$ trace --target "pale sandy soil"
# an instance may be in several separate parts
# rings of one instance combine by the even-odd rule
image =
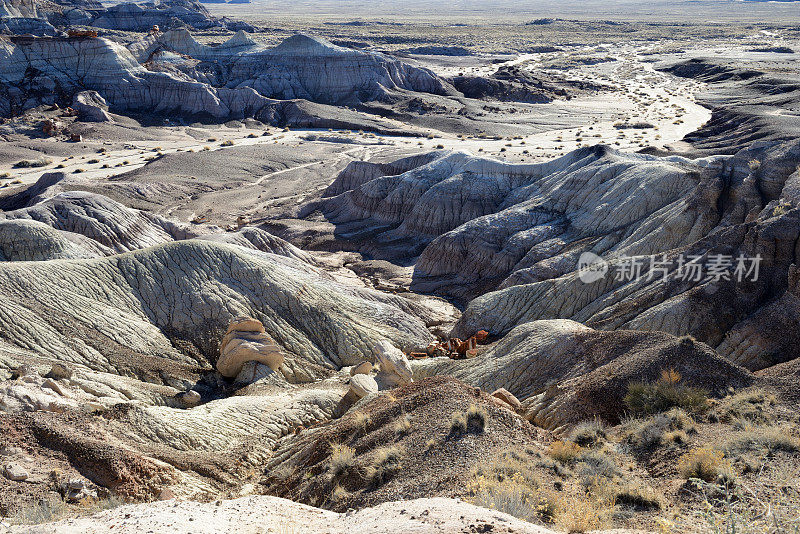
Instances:
[[[326,137],[327,132],[312,130],[283,131],[269,128],[270,136],[263,137],[264,128],[215,128],[190,127],[194,138],[186,134],[189,126],[158,127],[159,140],[127,142],[123,148],[110,145],[106,152],[69,158],[52,158],[52,163],[44,167],[28,169],[15,169],[10,162],[0,166],[0,176],[7,171],[11,177],[5,180],[10,189],[34,183],[43,173],[59,170],[68,174],[75,173],[86,179],[103,179],[144,166],[154,156],[179,152],[226,149],[223,143],[230,140],[237,146],[264,144],[278,144],[299,148],[301,143],[339,143],[343,147],[337,157],[367,159],[391,145],[409,153],[440,148],[464,150],[512,162],[536,162],[551,159],[577,148],[602,143],[628,150],[637,150],[649,146],[660,148],[678,141],[710,119],[710,111],[694,102],[694,94],[703,89],[703,84],[655,71],[634,45],[621,46],[587,47],[577,53],[611,56],[618,60],[569,69],[568,77],[615,87],[614,91],[527,107],[541,131],[525,136],[509,136],[505,138],[482,138],[441,132],[421,137],[408,137],[367,134],[350,131],[339,131]],[[533,71],[541,69],[542,54],[526,54],[511,62]],[[615,125],[626,123],[646,122],[654,127],[641,129],[616,129]],[[460,66],[429,66],[446,76],[456,74]],[[495,65],[474,68],[485,75],[496,69]],[[278,173],[292,172],[292,167],[261,177],[261,182]],[[310,134],[315,134],[324,141],[303,140]],[[102,143],[83,142],[91,148],[102,148]],[[509,123],[520,117],[509,115]],[[313,162],[298,167],[312,167]]]

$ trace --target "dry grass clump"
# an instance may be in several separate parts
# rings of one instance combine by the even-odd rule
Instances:
[[[26,524],[41,524],[56,521],[66,517],[71,513],[70,507],[63,500],[54,498],[47,499],[43,498],[34,503],[23,507],[17,511],[13,518],[15,522]]]
[[[369,484],[373,487],[377,487],[382,485],[388,481],[401,467],[400,461],[405,453],[404,448],[397,446],[391,446],[389,447],[383,447],[376,450],[371,464],[367,467],[366,474],[366,478]]]
[[[52,159],[41,157],[33,160],[22,160],[17,162],[12,166],[15,168],[35,168],[42,167],[52,164]]]
[[[338,502],[346,498],[350,495],[348,491],[339,484],[337,482],[334,486],[331,492],[331,500],[334,502]]]
[[[638,449],[643,450],[649,450],[670,443],[682,444],[688,442],[688,435],[696,432],[693,419],[685,411],[679,408],[673,408],[667,412],[643,419],[635,419],[626,423],[623,436],[626,441]]]
[[[397,436],[401,436],[407,434],[411,429],[412,425],[411,420],[411,416],[408,414],[403,414],[399,420],[395,423],[394,427],[394,431]]]
[[[466,416],[464,412],[453,412],[451,416],[450,427],[450,433],[455,435],[456,434],[460,434],[466,432],[467,427],[467,423]]]
[[[112,509],[127,504],[117,496],[111,495],[106,498],[86,500],[77,505],[71,506],[58,497],[45,497],[18,510],[11,519],[16,523],[32,525],[54,522],[75,515],[77,511],[82,515],[89,515],[100,511]]]
[[[710,446],[706,446],[700,448],[694,449],[683,455],[678,462],[678,470],[683,477],[687,479],[697,478],[707,482],[713,482],[723,478],[731,478],[731,464],[725,457],[723,452]]]
[[[574,428],[570,435],[570,441],[584,447],[589,447],[594,446],[602,442],[602,440],[606,438],[606,430],[603,424],[598,420],[582,422]]]
[[[569,441],[563,441],[559,440],[552,443],[547,450],[547,455],[557,461],[563,464],[574,464],[586,449],[577,444]]]
[[[639,510],[657,510],[662,509],[665,505],[664,498],[652,488],[636,481],[634,482],[629,482],[611,488],[612,498],[616,505],[625,506]]]
[[[652,383],[633,383],[629,385],[628,392],[624,399],[625,404],[634,415],[649,415],[666,411],[675,406],[691,412],[700,412],[708,408],[708,392],[700,388],[691,387],[681,383],[682,377],[676,370],[663,370],[659,379]]]
[[[351,447],[340,444],[331,444],[331,455],[329,461],[329,471],[332,477],[335,478],[348,472],[353,466],[355,462],[355,450]]]
[[[796,452],[800,451],[800,440],[796,437],[790,434],[788,430],[780,427],[775,426],[742,431],[729,440],[726,444],[725,449],[730,452],[736,452],[757,451],[769,454],[776,451],[789,452]]]
[[[224,140],[220,145],[220,146],[225,147],[233,146],[234,144],[235,143],[231,140]]]
[[[777,403],[775,396],[763,390],[751,390],[732,394],[721,400],[718,406],[711,415],[724,422],[744,426],[744,422],[758,425],[771,423],[772,419],[767,410]]]
[[[453,412],[451,416],[450,427],[450,435],[459,435],[468,432],[479,434],[484,432],[488,417],[487,413],[483,407],[472,404],[466,412]]]
[[[482,433],[484,432],[488,416],[484,408],[473,404],[468,409],[466,413],[467,429],[468,431],[476,433]]]
[[[353,415],[353,422],[356,429],[357,434],[361,435],[366,434],[368,428],[372,421],[370,416],[362,412],[355,412]]]
[[[599,530],[608,527],[614,511],[614,503],[596,499],[588,493],[584,496],[565,496],[556,503],[558,511],[555,515],[555,523],[557,527],[571,533]]]

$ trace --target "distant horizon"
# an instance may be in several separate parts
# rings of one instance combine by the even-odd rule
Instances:
[[[262,0],[252,0],[251,4],[210,2],[202,4],[213,13],[255,20],[276,19],[284,16],[325,17],[334,21],[357,20],[389,20],[400,22],[407,18],[431,18],[429,22],[478,21],[490,16],[493,20],[505,23],[524,22],[538,18],[556,18],[574,20],[649,22],[723,23],[740,22],[744,23],[791,24],[800,21],[800,12],[797,8],[798,0],[673,0],[651,3],[640,0],[582,1],[571,0],[557,5],[547,2],[521,2],[513,0],[499,0],[484,2],[477,0],[465,0],[442,2],[435,5],[419,0],[386,0],[382,1],[350,0],[331,0],[292,2],[278,2]]]

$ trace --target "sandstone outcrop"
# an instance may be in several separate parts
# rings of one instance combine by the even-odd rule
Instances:
[[[373,364],[368,361],[364,361],[359,364],[352,367],[350,371],[351,376],[358,374],[370,374],[373,368]]]
[[[131,50],[140,61],[152,55],[154,50],[161,48],[179,53],[201,62],[202,71],[188,65],[182,72],[191,77],[218,87],[249,87],[264,97],[285,100],[298,98],[325,104],[356,104],[362,101],[386,98],[395,90],[402,90],[438,94],[456,94],[454,89],[427,69],[419,68],[376,52],[355,50],[334,45],[324,39],[304,34],[291,36],[273,48],[264,47],[251,39],[243,32],[239,32],[227,42],[215,47],[199,44],[186,30],[175,30],[136,44]]]
[[[230,378],[236,377],[241,371],[245,363],[252,361],[258,362],[268,367],[273,371],[277,371],[282,364],[284,358],[280,348],[265,331],[263,324],[258,320],[251,318],[236,318],[229,326],[220,346],[220,357],[216,364],[217,370],[224,376]]]
[[[0,34],[4,33],[12,35],[32,35],[41,37],[44,36],[54,36],[57,32],[56,28],[46,21],[37,18],[27,17],[18,17],[4,18],[0,15]]]
[[[398,349],[391,343],[385,340],[382,340],[375,344],[374,349],[375,358],[380,368],[378,380],[390,387],[407,384],[413,382],[413,375],[408,360],[403,352]]]
[[[379,389],[376,380],[367,374],[354,374],[349,381],[350,387],[350,391],[359,399],[371,393],[376,393]]]
[[[21,261],[101,257],[140,249],[175,240],[199,239],[216,243],[224,243],[287,257],[314,265],[313,257],[284,240],[256,227],[244,227],[235,232],[225,232],[220,228],[211,226],[199,227],[171,221],[142,210],[132,209],[103,195],[81,191],[65,191],[61,184],[65,177],[63,173],[46,173],[30,188],[8,199],[10,204],[27,204],[24,208],[0,212],[0,261]],[[91,182],[81,182],[78,187],[93,188]]]
[[[108,113],[108,105],[104,98],[95,91],[84,91],[76,94],[73,98],[72,106],[78,113],[79,120],[86,122],[109,122],[114,121]]]
[[[520,410],[522,406],[520,401],[512,394],[504,388],[499,388],[492,393],[491,396],[497,398],[505,403],[511,407],[514,411]]]

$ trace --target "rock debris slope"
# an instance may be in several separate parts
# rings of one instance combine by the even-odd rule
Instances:
[[[452,376],[488,391],[504,388],[521,400],[525,416],[539,427],[558,430],[588,419],[598,418],[616,425],[627,410],[623,401],[629,382],[656,380],[663,369],[672,369],[680,373],[684,382],[719,394],[731,387],[744,387],[753,381],[750,374],[720,356],[709,347],[690,338],[678,338],[664,333],[618,330],[611,332],[597,331],[576,322],[562,319],[527,322],[515,328],[490,349],[472,359],[458,360],[435,358],[414,362],[414,376],[418,378],[435,375]]]

